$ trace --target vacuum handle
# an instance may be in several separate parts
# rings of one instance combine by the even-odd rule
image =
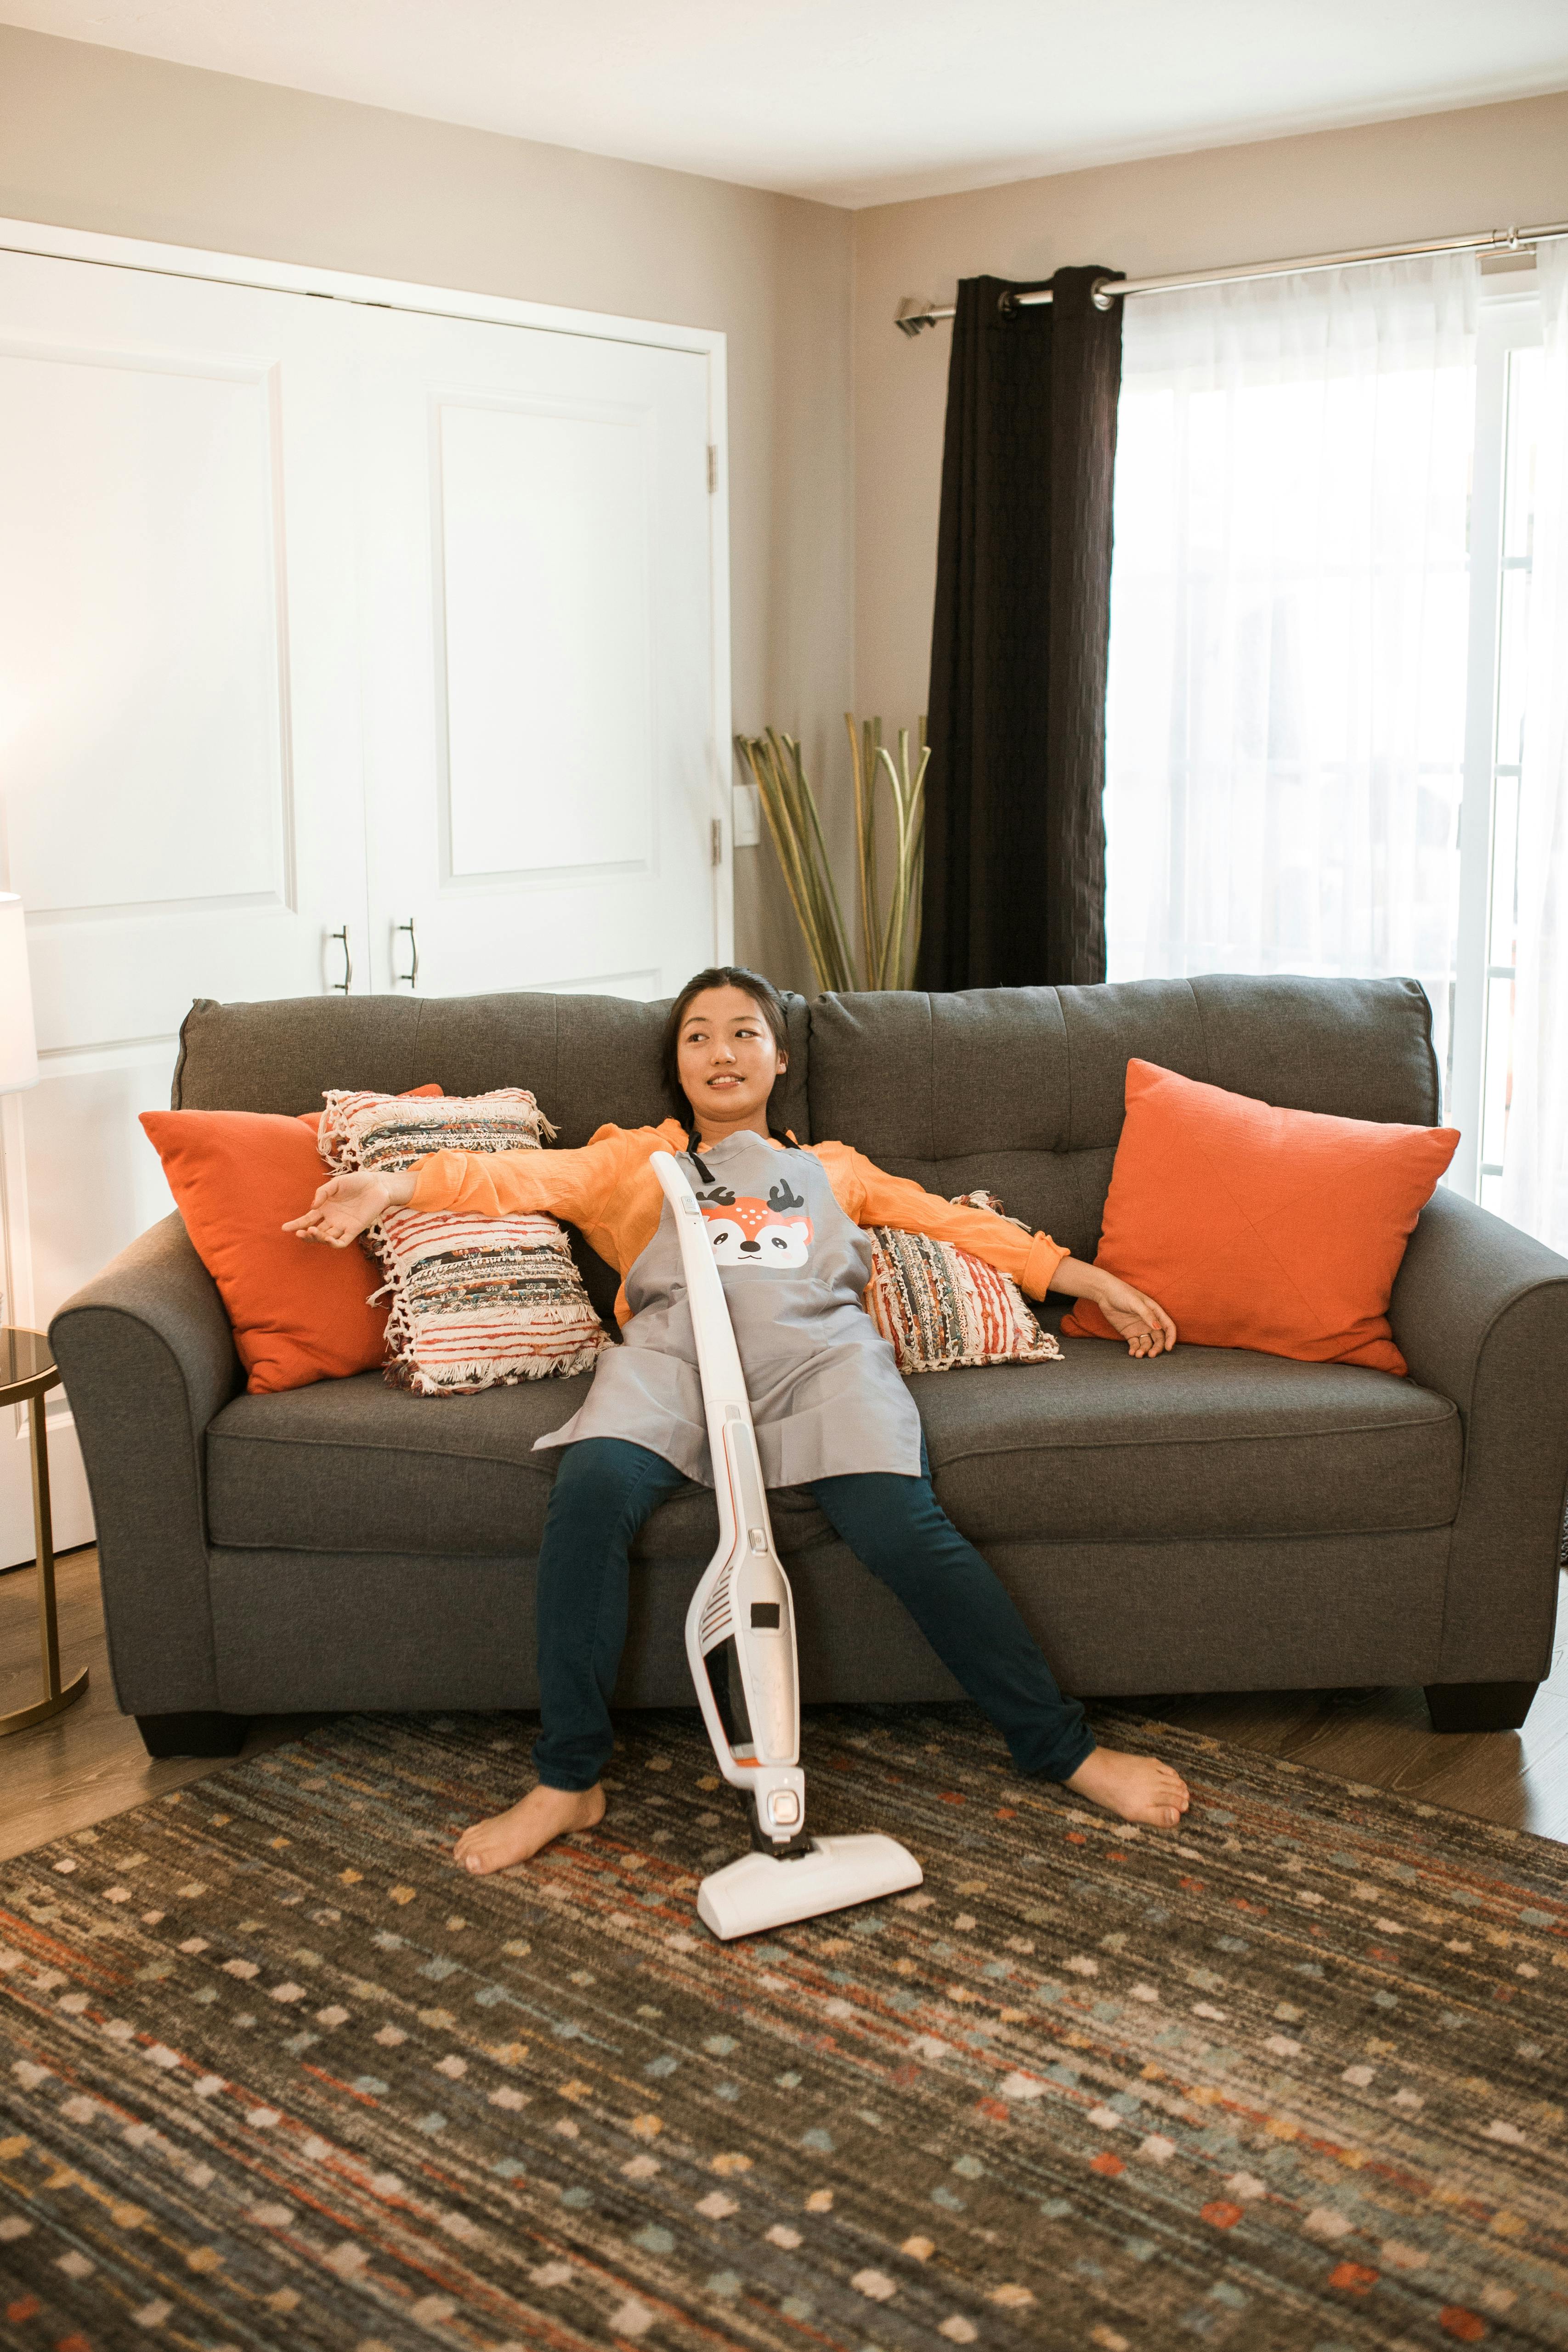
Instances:
[[[649,1160],[674,1214],[712,1444],[719,1444],[724,1406],[742,1407],[749,1422],[749,1401],[719,1272],[707,1235],[706,1223],[682,1170],[672,1153],[658,1150]]]
[[[726,1780],[745,1790],[756,1809],[759,1830],[771,1845],[794,1844],[804,1822],[805,1791],[799,1768],[798,1664],[790,1589],[776,1553],[744,1374],[721,1277],[701,1209],[674,1155],[660,1150],[650,1160],[674,1213],[703,1391],[720,1534],[719,1545],[693,1596],[685,1627],[688,1659],[708,1735]],[[738,1760],[720,1716],[707,1670],[707,1652],[733,1640],[751,1729],[751,1753]],[[754,1597],[770,1607],[772,1621],[748,1619]],[[779,1644],[764,1667],[758,1643]]]

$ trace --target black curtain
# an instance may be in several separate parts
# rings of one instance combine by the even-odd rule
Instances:
[[[1121,360],[1122,302],[1099,310],[1091,298],[1094,281],[1121,274],[1089,266],[1059,270],[1051,280],[1051,304],[1016,309],[1010,298],[1029,289],[988,277],[959,284],[950,360],[928,713],[927,819],[920,984],[930,989],[1101,982],[1105,977],[1103,782],[1113,473]]]

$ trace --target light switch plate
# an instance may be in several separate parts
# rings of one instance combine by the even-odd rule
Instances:
[[[737,848],[759,846],[761,830],[758,789],[754,785],[737,784],[733,787],[732,834],[733,847]]]

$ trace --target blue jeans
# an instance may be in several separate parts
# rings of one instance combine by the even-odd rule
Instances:
[[[934,1497],[923,1444],[920,1477],[878,1473],[823,1477],[809,1488],[818,1506],[853,1554],[897,1594],[953,1676],[999,1727],[1019,1769],[1062,1782],[1080,1768],[1096,1745],[1078,1702],[1064,1698],[1012,1602],[982,1556],[959,1533]],[[594,1786],[613,1746],[609,1705],[627,1631],[630,1544],[654,1509],[686,1483],[663,1456],[626,1440],[591,1437],[564,1448],[549,1502],[538,1570],[538,1665],[542,1727],[533,1757],[541,1782],[575,1791]]]

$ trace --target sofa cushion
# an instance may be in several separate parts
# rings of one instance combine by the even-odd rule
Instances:
[[[654,1125],[670,1114],[660,1075],[659,1045],[669,1002],[522,992],[442,999],[379,995],[226,1003],[197,999],[182,1027],[172,1107],[301,1112],[319,1110],[327,1090],[361,1088],[395,1094],[429,1079],[451,1095],[477,1095],[506,1085],[528,1087],[557,1129],[559,1148],[580,1148],[601,1124]],[[808,1030],[804,999],[785,994],[790,1066],[774,1092],[779,1121],[810,1141],[806,1077]]]
[[[1458,1508],[1461,1446],[1458,1413],[1450,1401],[1386,1374],[1190,1346],[1140,1363],[1099,1341],[1067,1339],[1064,1363],[957,1370],[914,1379],[939,1497],[972,1539],[1259,1536],[1398,1530],[1447,1525]],[[439,1401],[411,1397],[371,1373],[279,1395],[235,1397],[211,1423],[206,1436],[209,1529],[215,1545],[237,1549],[528,1557],[538,1552],[556,1456],[532,1454],[534,1438],[561,1424],[583,1402],[588,1374]],[[633,1556],[706,1562],[718,1538],[712,1495],[693,1488],[659,1509]],[[770,1497],[779,1548],[786,1556],[828,1538],[827,1523],[803,1493],[787,1489]]]
[[[530,1558],[538,1552],[558,1454],[533,1454],[534,1439],[562,1425],[583,1402],[591,1375],[534,1381],[457,1398],[421,1398],[388,1386],[378,1372],[317,1385],[314,1410],[302,1409],[305,1393],[236,1397],[214,1417],[206,1433],[208,1525],[214,1545],[240,1549],[451,1556],[460,1552]],[[717,1517],[711,1492],[692,1487],[659,1509],[634,1549],[635,1557],[706,1562],[718,1541]],[[775,1497],[774,1529],[782,1552],[830,1537],[828,1524],[804,1494]]]
[[[937,1496],[971,1539],[1175,1538],[1391,1531],[1448,1525],[1458,1508],[1461,1464],[1460,1420],[1452,1401],[1388,1374],[1340,1364],[1309,1364],[1243,1350],[1180,1344],[1170,1354],[1139,1361],[1100,1340],[1063,1338],[1061,1366],[1006,1367],[916,1377],[911,1384],[923,1415]]]
[[[1061,1347],[1054,1334],[1042,1330],[1017,1280],[955,1244],[885,1226],[871,1226],[872,1272],[862,1302],[894,1350],[897,1370],[905,1374],[1003,1363],[1059,1360]],[[982,1192],[960,1197],[952,1204],[1006,1213],[998,1196]]]
[[[1439,1115],[1429,1007],[1418,982],[1399,979],[1333,980],[1223,975],[1086,986],[819,996],[810,1005],[810,1138],[849,1141],[885,1169],[945,1197],[984,1188],[1001,1194],[1010,1213],[1092,1260],[1123,1119],[1125,1067],[1132,1057],[1286,1108],[1431,1126]]]
[[[1386,1308],[1410,1234],[1458,1147],[1459,1130],[1287,1110],[1134,1059],[1126,1071],[1127,1111],[1104,1211],[1097,1263],[1158,1302],[1182,1337],[1194,1344],[1249,1349],[1298,1360],[1356,1364],[1403,1376],[1407,1364],[1393,1340]],[[1064,1321],[1063,1330],[1121,1343],[1121,1334],[1092,1297],[1082,1297]]]
[[[477,1392],[493,1387],[592,1370],[600,1353],[610,1345],[569,1248],[564,1226],[543,1213],[486,1216],[447,1208],[434,1211],[405,1204],[385,1207],[363,1238],[386,1276],[392,1301],[386,1327],[388,1378],[424,1398]],[[367,1170],[395,1177],[436,1153],[497,1155],[541,1154],[549,1124],[528,1089],[498,1088],[483,1095],[416,1101],[366,1092],[329,1092],[319,1136],[319,1152],[339,1176]]]
[[[305,1245],[283,1226],[307,1213],[326,1173],[314,1132],[298,1119],[265,1113],[183,1110],[141,1113],[141,1123],[160,1159],[191,1241],[217,1287],[251,1391],[274,1391],[343,1377],[383,1363],[387,1310],[371,1302],[381,1280],[370,1257],[357,1244],[340,1251]]]

